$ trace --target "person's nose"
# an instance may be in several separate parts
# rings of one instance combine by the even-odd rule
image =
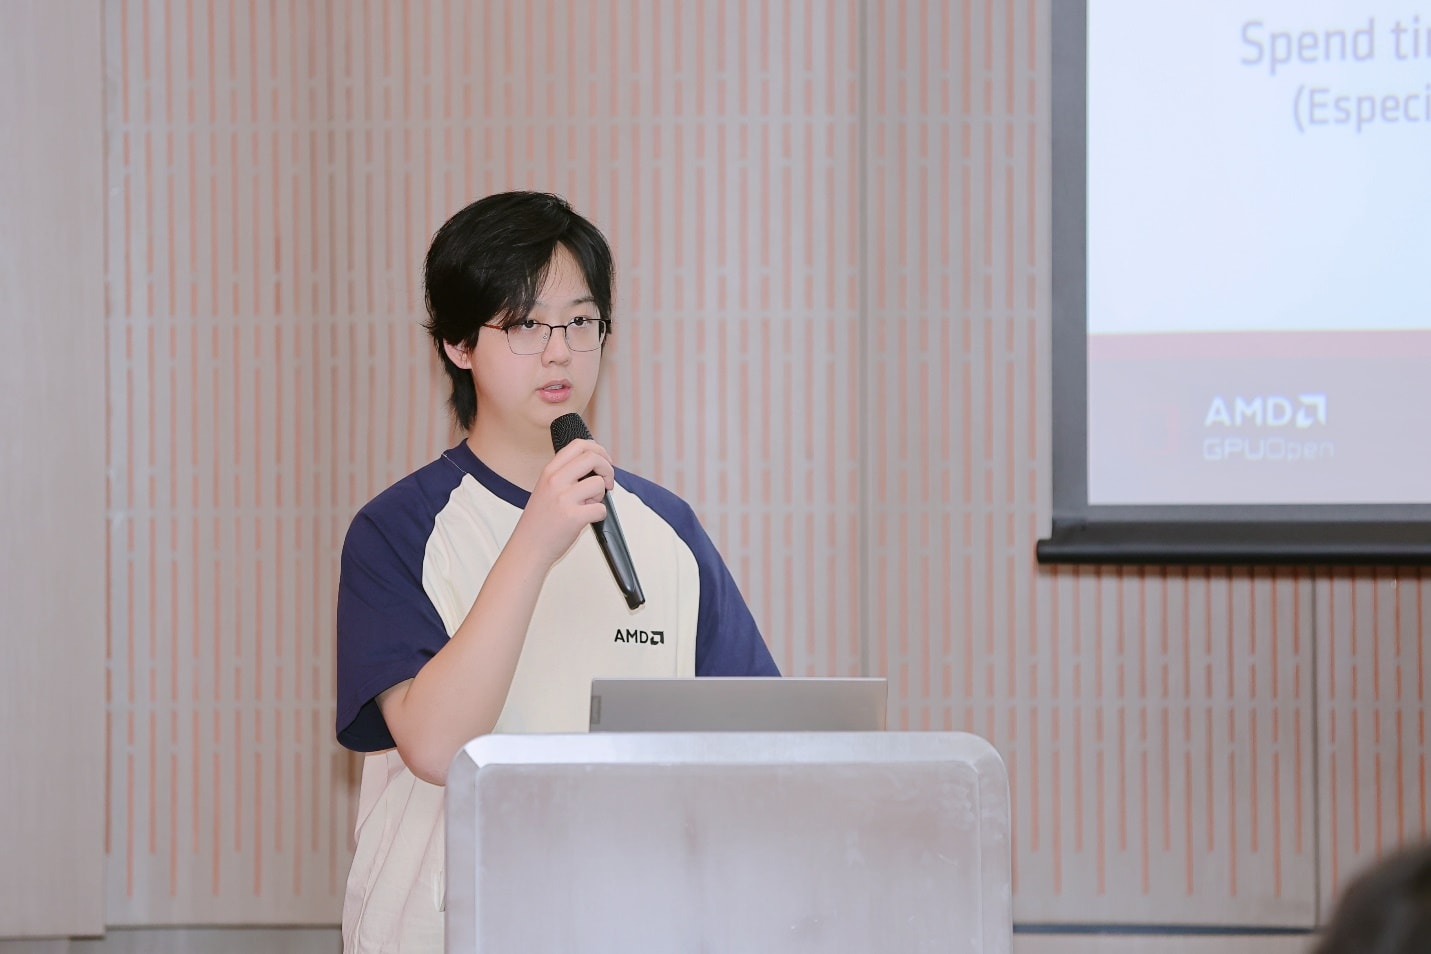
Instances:
[[[559,325],[552,328],[542,354],[544,363],[564,364],[570,362],[572,355],[568,340],[568,325]],[[556,344],[560,339],[560,345]]]

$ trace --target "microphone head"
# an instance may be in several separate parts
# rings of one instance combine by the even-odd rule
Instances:
[[[554,450],[559,452],[575,439],[591,439],[592,435],[587,426],[579,414],[573,412],[560,416],[550,424],[550,428]]]

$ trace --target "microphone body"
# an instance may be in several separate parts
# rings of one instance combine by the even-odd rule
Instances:
[[[635,610],[646,601],[635,571],[622,529],[608,493],[602,497],[608,517],[591,525],[607,563],[630,609]],[[592,435],[578,413],[568,413],[556,419],[550,426],[554,450],[558,452],[574,439],[591,439]]]

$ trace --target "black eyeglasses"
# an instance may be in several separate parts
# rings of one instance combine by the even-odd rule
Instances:
[[[483,326],[504,331],[511,351],[518,355],[531,355],[543,353],[555,328],[563,329],[568,348],[575,352],[589,352],[600,348],[609,330],[609,319],[580,317],[561,325],[553,325],[528,319],[514,323],[503,328],[496,325]]]

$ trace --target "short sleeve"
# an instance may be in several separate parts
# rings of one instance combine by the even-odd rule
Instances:
[[[432,519],[424,517],[421,507],[404,507],[403,494],[389,491],[360,512],[351,525],[343,545],[337,603],[337,739],[344,747],[367,753],[393,747],[395,743],[374,698],[381,692],[415,675],[449,639],[439,615],[422,586],[422,563]]]
[[[618,482],[638,496],[674,530],[695,558],[699,576],[699,599],[695,656],[695,675],[700,676],[779,676],[780,672],[738,587],[725,562],[689,504],[674,493],[648,480],[618,469]]]
[[[684,534],[697,559],[700,579],[700,603],[698,612],[695,672],[696,676],[779,676],[780,672],[730,571],[709,536],[692,516],[693,529]]]

